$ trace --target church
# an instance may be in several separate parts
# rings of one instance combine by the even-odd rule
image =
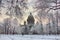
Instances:
[[[21,34],[32,34],[32,32],[30,31],[33,26],[34,26],[35,22],[35,20],[31,12],[27,19],[27,21],[24,21],[24,27],[25,25],[24,32]]]
[[[40,23],[37,22],[36,24],[35,21],[33,14],[32,16],[32,13],[30,13],[29,16],[28,16],[26,21],[24,21],[24,24],[19,26],[19,27],[16,28],[15,32],[17,32],[17,34],[25,34],[29,35],[34,34],[42,34],[41,30],[42,31],[41,27],[42,28]]]

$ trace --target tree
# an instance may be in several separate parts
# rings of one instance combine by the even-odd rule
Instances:
[[[1,6],[2,0],[0,0],[0,15],[1,13]]]
[[[8,34],[9,30],[9,29],[11,26],[11,19],[9,18],[5,19],[4,20],[4,24],[5,30],[5,34]]]
[[[18,2],[18,0],[16,2],[15,12],[16,14],[15,14],[18,17],[22,18],[24,12],[25,13],[25,11],[24,10],[26,10],[28,7],[27,6],[26,0],[21,0],[20,2]],[[19,7],[19,6],[21,6]],[[19,3],[20,3],[20,4]],[[19,5],[18,4],[19,4]]]
[[[41,15],[40,11],[41,12],[43,12],[42,15],[45,15],[44,17],[48,17],[47,16],[48,13],[50,16],[50,11],[53,10],[56,12],[56,17],[55,15],[56,19],[56,24],[57,30],[58,32],[58,9],[60,9],[59,5],[60,7],[60,1],[58,0],[37,0],[35,7],[37,12],[38,10],[38,15]],[[51,19],[52,21],[54,27],[55,20],[54,22],[53,18],[54,20],[54,14],[52,12],[53,17],[52,20],[50,17],[49,21]],[[50,4],[56,4],[54,6]],[[44,13],[46,12],[46,15]],[[42,18],[43,18],[43,16],[41,16]],[[56,11],[57,9],[57,13]],[[41,11],[41,10],[42,10],[43,11]],[[47,10],[48,11],[46,11],[46,10]],[[44,12],[44,11],[45,11],[45,12]],[[39,16],[39,17],[40,17],[40,16]]]
[[[0,6],[2,2],[2,1],[3,0],[0,0]]]
[[[18,18],[23,16],[23,15],[19,6],[17,5],[16,4],[15,10],[16,14],[15,14],[17,18],[18,16]]]

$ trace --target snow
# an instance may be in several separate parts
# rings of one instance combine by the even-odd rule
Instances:
[[[60,35],[0,35],[0,40],[60,40]]]

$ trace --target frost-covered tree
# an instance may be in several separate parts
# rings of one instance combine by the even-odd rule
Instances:
[[[1,13],[1,8],[2,0],[0,0],[0,15]]]
[[[10,4],[9,5],[7,8],[8,11],[6,13],[7,15],[12,16],[19,18],[22,18],[24,13],[26,12],[24,11],[28,8],[27,5],[27,1],[25,0],[10,0],[12,1],[8,1],[6,2]]]
[[[27,5],[26,0],[21,0],[19,3],[19,0],[17,0],[16,3],[15,12],[17,13],[15,15],[18,17],[22,17],[25,11],[23,10],[26,10],[28,8]],[[19,4],[19,5],[18,6],[18,4]],[[19,8],[19,6],[20,6],[20,7]]]
[[[5,19],[4,20],[4,24],[5,30],[5,34],[16,34],[18,32],[15,32],[19,30],[16,30],[19,26],[18,22],[16,18],[15,19],[7,18]]]
[[[9,18],[5,19],[4,20],[4,24],[5,30],[5,34],[8,34],[9,30],[9,29],[11,26],[11,19]]]
[[[2,0],[0,0],[0,5],[2,2]]]
[[[58,11],[56,12],[56,10],[60,9],[59,5],[60,7],[60,1],[58,0],[37,0],[36,5],[35,6],[37,12],[38,10],[38,14],[39,17],[43,18],[47,18],[47,14],[48,15],[50,15],[50,11],[52,10],[55,11],[56,13],[56,16],[54,15],[55,13],[53,14],[53,11],[52,14],[53,15],[52,19],[50,18],[52,17],[48,16],[49,18],[48,18],[50,22],[50,19],[51,19],[54,26],[56,22],[57,31],[58,31]],[[56,21],[54,20],[53,19],[55,19],[56,18]],[[43,15],[41,16],[39,16],[39,15]],[[55,17],[54,18],[54,16],[55,16]]]

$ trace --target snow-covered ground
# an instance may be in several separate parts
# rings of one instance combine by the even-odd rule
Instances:
[[[60,40],[60,35],[0,35],[0,40]]]

